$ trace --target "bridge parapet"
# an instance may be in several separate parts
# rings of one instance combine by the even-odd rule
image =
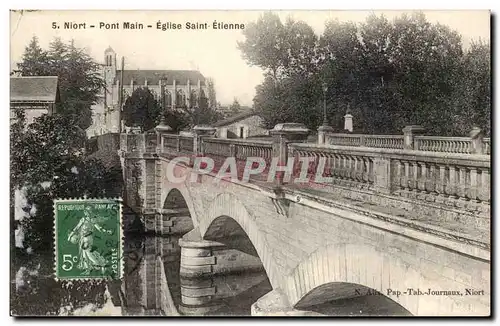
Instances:
[[[472,142],[489,144],[490,139],[484,139],[476,132],[473,138],[420,136],[409,133],[413,140],[405,140],[403,136],[373,135],[355,135],[345,134],[324,145],[301,143],[304,139],[289,139],[283,141],[286,131],[282,124],[274,132],[274,142],[239,140],[212,138],[210,133],[204,129],[196,137],[188,137],[159,131],[159,136],[143,134],[127,134],[121,136],[121,146],[128,152],[153,152],[176,155],[183,154],[202,155],[212,157],[218,168],[227,157],[234,157],[238,162],[243,162],[249,157],[262,157],[266,163],[265,175],[273,157],[277,157],[281,165],[285,165],[288,157],[295,157],[296,168],[300,165],[299,158],[312,157],[312,163],[309,168],[313,174],[318,167],[320,158],[324,159],[324,168],[322,176],[336,180],[360,185],[360,188],[438,203],[453,202],[455,207],[463,207],[466,201],[476,204],[490,204],[490,156],[482,154],[471,154]],[[408,143],[412,144],[413,149],[404,149]],[[479,146],[482,153],[489,146]],[[341,145],[331,145],[332,141]]]
[[[404,135],[376,135],[354,134],[348,134],[328,132],[325,135],[325,144],[332,145],[358,147],[384,148],[393,149],[407,149],[423,151],[450,153],[475,154],[483,154],[490,155],[490,138],[483,138],[483,134],[478,128],[474,128],[469,137],[453,137],[431,136],[421,135],[425,131],[419,126],[408,126],[403,129]]]
[[[294,180],[305,177],[302,170],[306,167],[306,184],[302,183],[299,187],[318,189],[324,194],[339,193],[357,200],[368,193],[376,205],[395,207],[406,205],[410,211],[423,211],[423,207],[427,207],[426,215],[447,215],[446,221],[458,221],[462,224],[471,222],[482,228],[489,228],[490,218],[490,155],[467,153],[474,147],[476,151],[485,147],[480,144],[489,143],[489,139],[483,139],[480,130],[475,130],[467,143],[457,138],[446,138],[456,143],[457,139],[473,147],[454,147],[445,144],[442,137],[418,136],[423,130],[417,126],[406,127],[404,136],[343,135],[342,145],[304,143],[307,128],[297,125],[279,125],[275,130],[273,142],[214,138],[206,127],[194,137],[189,137],[172,134],[170,130],[157,130],[157,136],[132,134],[122,135],[122,148],[126,149],[129,158],[145,159],[151,171],[156,171],[155,185],[147,188],[161,190],[160,165],[154,168],[152,160],[159,154],[167,159],[177,156],[204,156],[212,158],[214,162],[213,173],[218,173],[228,157],[235,159],[239,180],[249,167],[254,168],[254,162],[246,162],[249,157],[261,157],[265,163],[265,168],[261,173],[249,175],[250,182],[274,182],[266,186],[297,188]],[[282,181],[280,173],[273,170],[277,178],[268,178],[272,161],[277,158],[280,166],[287,165],[289,158],[293,158],[293,171],[290,179]],[[296,138],[284,137],[288,127],[298,127]],[[427,139],[432,142],[441,141],[440,145],[425,147],[421,141]],[[151,207],[161,205],[151,194],[149,201]],[[145,193],[153,193],[144,188]],[[456,217],[466,214],[466,218]],[[188,165],[193,166],[193,159]],[[402,204],[410,201],[411,205]],[[388,200],[394,204],[387,205]],[[457,153],[447,151],[463,151]]]
[[[314,157],[313,165],[317,165],[319,158],[324,157],[326,162],[324,173],[328,176],[370,184],[374,185],[380,191],[390,193],[417,192],[423,197],[431,196],[430,201],[439,201],[438,197],[444,200],[443,196],[456,199],[470,200],[490,203],[490,157],[486,155],[461,154],[389,149],[382,149],[342,146],[326,146],[320,147],[310,144],[290,144],[290,150],[295,157]]]
[[[141,153],[145,152],[146,149],[145,144],[145,134],[125,134],[125,133],[120,135],[120,150],[127,153],[138,152],[136,153]]]

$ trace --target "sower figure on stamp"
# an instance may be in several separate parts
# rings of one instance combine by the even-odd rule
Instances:
[[[102,274],[105,274],[106,260],[96,249],[93,245],[94,236],[95,230],[107,234],[111,234],[112,230],[106,230],[98,224],[99,219],[92,211],[91,207],[87,205],[84,211],[84,216],[78,223],[74,229],[68,234],[68,239],[71,243],[78,244],[79,252],[79,259],[78,268],[84,270],[83,275],[89,275],[92,270],[101,269]]]

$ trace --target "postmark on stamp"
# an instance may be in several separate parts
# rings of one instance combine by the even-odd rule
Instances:
[[[54,200],[55,228],[55,275],[57,279],[63,280],[86,279],[120,279],[122,275],[122,250],[121,204],[119,199],[81,199],[67,200]]]

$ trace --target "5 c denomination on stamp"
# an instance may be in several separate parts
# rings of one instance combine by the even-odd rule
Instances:
[[[78,199],[74,200],[54,200],[55,226],[55,274],[57,279],[65,280],[76,279],[120,279],[122,275],[122,251],[121,205],[119,199]]]

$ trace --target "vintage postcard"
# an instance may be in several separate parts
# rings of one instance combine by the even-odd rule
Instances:
[[[342,11],[81,11],[11,10],[10,15],[10,233],[11,263],[10,312],[12,316],[260,316],[321,317],[466,316],[487,317],[491,316],[491,79],[490,12],[486,10]]]

